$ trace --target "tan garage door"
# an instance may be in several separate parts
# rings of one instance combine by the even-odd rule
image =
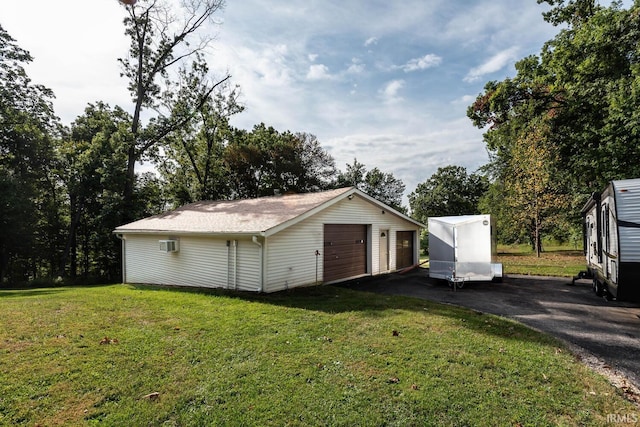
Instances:
[[[367,272],[367,225],[341,224],[326,224],[324,227],[324,271],[323,278],[324,282],[328,282],[360,275]]]
[[[400,269],[414,265],[414,231],[398,231],[396,235],[396,269]]]

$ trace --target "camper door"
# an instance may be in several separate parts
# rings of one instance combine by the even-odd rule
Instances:
[[[586,237],[585,241],[586,247],[586,259],[588,265],[600,265],[598,254],[598,241],[597,218],[595,217],[596,211],[594,207],[590,212],[586,214],[585,219],[585,229]]]

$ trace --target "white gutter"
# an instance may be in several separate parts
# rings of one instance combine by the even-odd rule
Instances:
[[[265,235],[265,231],[250,231],[242,232],[224,231],[220,232],[202,231],[189,231],[181,230],[159,229],[127,229],[117,228],[112,232],[115,234],[136,234],[153,235],[157,234],[164,235],[175,235],[198,236],[227,237],[233,238],[234,237],[248,237],[256,234]]]
[[[264,292],[264,282],[263,263],[264,265],[263,258],[263,246],[258,240],[258,236],[253,235],[255,236],[252,236],[252,242],[257,245],[258,245],[259,249],[259,256],[260,260],[259,271],[259,282],[260,280],[259,292],[262,293]]]

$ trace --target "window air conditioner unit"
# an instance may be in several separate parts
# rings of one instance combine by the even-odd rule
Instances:
[[[165,252],[178,252],[179,248],[179,242],[176,240],[159,240],[160,250],[160,251]]]

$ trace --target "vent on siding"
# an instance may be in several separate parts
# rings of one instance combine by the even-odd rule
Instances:
[[[160,251],[165,252],[178,252],[179,248],[179,244],[177,240],[159,240]]]

